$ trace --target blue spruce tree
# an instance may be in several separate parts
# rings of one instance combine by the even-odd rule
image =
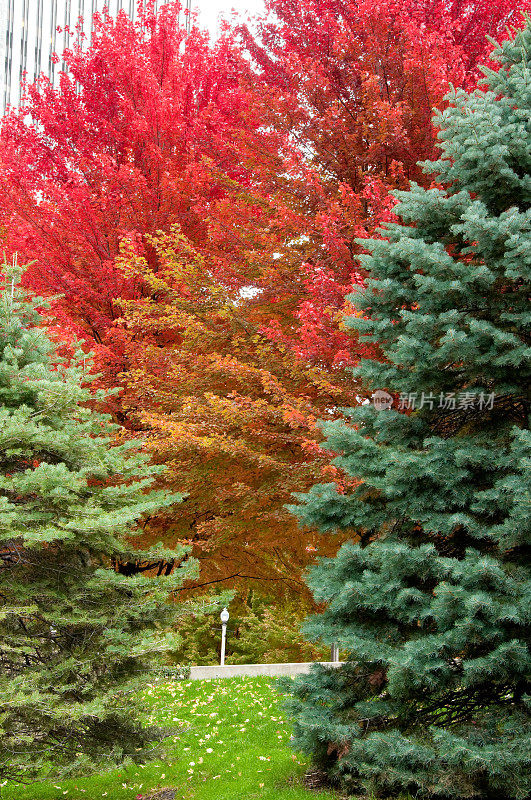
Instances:
[[[29,781],[45,774],[65,775],[113,765],[128,759],[144,761],[160,733],[142,725],[135,698],[153,659],[180,643],[179,637],[167,633],[175,616],[175,604],[168,602],[168,594],[191,575],[194,565],[184,549],[173,551],[158,547],[142,553],[127,540],[142,519],[154,511],[177,502],[182,498],[150,489],[159,467],[149,466],[148,458],[131,443],[116,444],[117,425],[90,407],[104,398],[88,390],[91,377],[81,351],[68,363],[56,356],[55,347],[44,330],[38,309],[44,301],[28,299],[13,280],[0,293],[0,781]],[[148,576],[156,565],[159,577]]]
[[[347,420],[325,424],[326,447],[339,454],[334,463],[361,481],[352,492],[340,493],[333,484],[315,486],[293,509],[303,523],[325,530],[352,530],[353,541],[342,546],[335,558],[321,560],[308,580],[317,601],[327,604],[325,612],[308,620],[307,631],[313,638],[339,642],[347,657],[339,669],[319,667],[295,682],[288,701],[295,720],[295,745],[352,794],[367,791],[384,798],[408,791],[420,798],[482,798],[522,800],[530,795],[531,733],[529,723],[529,615],[531,595],[529,578],[531,437],[529,431],[530,392],[531,140],[531,32],[529,28],[493,51],[500,70],[486,71],[487,91],[451,93],[447,110],[436,117],[443,157],[424,166],[444,188],[423,189],[415,184],[399,195],[399,224],[389,224],[361,259],[370,276],[366,289],[350,298],[360,313],[349,324],[381,349],[382,361],[363,361],[356,373],[367,388],[390,392],[394,405],[386,410],[369,403],[347,412]]]

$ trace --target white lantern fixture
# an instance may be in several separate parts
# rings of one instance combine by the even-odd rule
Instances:
[[[220,617],[222,624],[222,631],[221,654],[221,658],[220,662],[221,666],[225,665],[226,636],[226,631],[227,623],[229,619],[229,613],[226,607],[221,611]]]

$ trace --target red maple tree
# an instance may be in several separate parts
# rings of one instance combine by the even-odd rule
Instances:
[[[63,55],[67,67],[55,89],[44,77],[27,88],[26,102],[3,119],[0,141],[1,246],[7,254],[18,252],[20,262],[33,262],[25,278],[32,288],[47,295],[63,294],[55,308],[65,324],[93,340],[107,360],[122,368],[120,343],[112,322],[121,314],[115,300],[142,294],[143,286],[115,267],[121,240],[126,236],[154,269],[156,257],[148,236],[177,224],[194,245],[208,252],[210,268],[220,282],[232,286],[251,282],[256,268],[249,253],[268,249],[268,227],[262,221],[275,219],[275,207],[268,200],[274,177],[283,167],[278,154],[284,134],[264,129],[260,106],[241,79],[250,68],[228,36],[214,44],[197,28],[190,36],[179,22],[180,4],[168,3],[156,14],[147,7],[134,24],[122,11],[115,20],[108,14],[96,15],[94,38],[88,49],[76,44]]]
[[[301,357],[336,372],[356,362],[365,352],[344,330],[345,295],[363,280],[356,257],[360,250],[355,239],[372,236],[379,225],[393,218],[391,190],[405,188],[411,179],[425,184],[427,180],[417,162],[433,158],[437,138],[431,122],[433,107],[441,105],[450,83],[468,88],[476,84],[491,47],[487,37],[505,38],[508,25],[523,25],[523,12],[531,8],[529,0],[516,7],[514,0],[281,0],[270,0],[267,14],[254,34],[242,27],[244,41],[254,59],[257,78],[277,91],[268,95],[269,112],[279,130],[286,130],[297,145],[313,178],[302,178],[297,189],[306,213],[306,247],[297,249],[296,258],[306,260],[299,298],[286,325],[275,318],[267,329],[270,336],[290,344]],[[292,269],[293,249],[284,252],[287,275]],[[270,284],[269,293],[274,298],[278,289]]]
[[[301,161],[287,134],[268,125],[261,88],[253,84],[250,64],[229,33],[215,45],[197,28],[188,35],[179,24],[179,4],[164,4],[157,16],[147,9],[135,24],[124,15],[97,17],[93,42],[87,50],[75,47],[64,55],[68,69],[56,89],[44,79],[28,89],[25,105],[5,117],[0,135],[0,234],[4,249],[31,264],[24,278],[31,288],[49,296],[59,294],[53,305],[59,335],[71,331],[86,338],[106,385],[122,390],[112,401],[112,412],[127,428],[120,434],[138,439],[166,469],[160,485],[186,492],[187,498],[168,518],[161,515],[145,526],[144,537],[191,544],[202,563],[201,581],[258,580],[277,586],[300,587],[300,572],[311,557],[307,537],[297,535],[295,519],[284,509],[292,491],[308,489],[327,460],[318,460],[307,441],[316,442],[315,420],[329,407],[353,402],[315,369],[303,370],[289,351],[271,344],[259,327],[271,317],[271,304],[261,303],[262,288],[274,279],[275,251],[298,233],[301,211],[290,200],[290,170]]]

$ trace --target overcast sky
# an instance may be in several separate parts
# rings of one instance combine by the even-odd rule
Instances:
[[[243,15],[254,14],[263,12],[264,8],[264,4],[263,0],[192,0],[192,4],[199,12],[199,21],[202,26],[208,27],[212,34],[215,35],[217,31],[217,26],[220,15],[230,16],[232,9]]]

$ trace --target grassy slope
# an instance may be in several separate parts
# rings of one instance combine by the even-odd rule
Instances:
[[[166,759],[141,767],[112,771],[94,777],[58,782],[35,784],[29,787],[5,787],[2,791],[2,800],[95,800],[104,796],[112,800],[132,800],[163,787],[177,788],[176,798],[186,800],[332,800],[335,793],[309,791],[302,786],[301,778],[307,767],[306,761],[289,748],[290,728],[282,713],[281,700],[275,690],[274,681],[268,678],[250,678],[211,681],[177,682],[160,682],[147,685],[145,694],[151,708],[153,722],[165,728],[180,728],[179,733],[168,740]]]

